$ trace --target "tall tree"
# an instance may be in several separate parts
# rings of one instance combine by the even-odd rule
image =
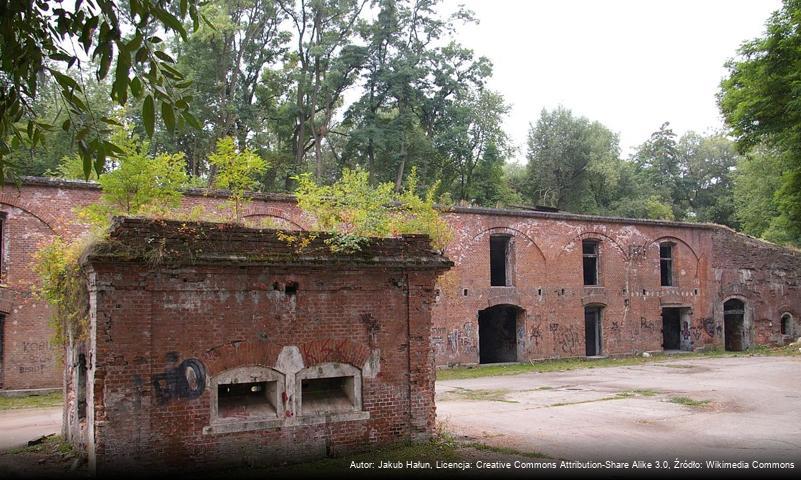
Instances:
[[[597,210],[595,194],[593,188],[600,190],[604,185],[592,184],[590,172],[604,169],[602,165],[617,157],[617,137],[599,122],[590,122],[587,118],[574,116],[571,111],[560,106],[551,111],[543,110],[536,124],[530,125],[528,137],[527,168],[527,188],[529,198],[535,203],[578,212],[591,212]]]
[[[687,213],[686,218],[702,222],[711,222],[727,225],[734,228],[738,227],[735,211],[733,188],[733,173],[739,159],[734,143],[721,134],[703,136],[691,131],[681,137],[677,144],[683,174],[680,191],[683,196],[673,199],[674,203],[679,203]]]
[[[736,137],[740,151],[745,152],[760,143],[787,154],[786,169],[781,181],[782,200],[778,206],[780,213],[784,215],[789,235],[797,241],[801,240],[801,110],[798,99],[801,94],[801,85],[798,80],[798,73],[801,69],[801,0],[784,0],[781,9],[772,14],[766,24],[767,30],[763,36],[744,43],[738,51],[738,56],[727,63],[728,77],[722,81],[718,98],[720,108],[727,123]]]
[[[182,129],[174,138],[168,137],[163,140],[187,154],[188,167],[193,175],[198,176],[205,170],[205,158],[213,149],[218,139],[228,136],[235,138],[240,148],[253,147],[256,140],[263,147],[270,147],[272,137],[268,133],[268,118],[274,112],[266,109],[264,103],[258,101],[257,95],[266,82],[264,76],[267,69],[277,67],[284,60],[289,34],[280,29],[285,18],[273,0],[241,0],[229,1],[215,0],[204,4],[201,10],[209,22],[189,37],[188,41],[175,47],[179,67],[194,82],[190,90],[194,100],[192,110],[204,130]]]
[[[314,171],[319,182],[323,174],[323,143],[329,133],[336,108],[345,89],[353,83],[365,57],[365,48],[356,43],[355,33],[357,24],[369,0],[300,0],[298,5],[288,0],[278,0],[279,8],[288,16],[293,27],[296,44],[291,54],[297,62],[295,77],[294,126],[292,134],[292,145],[294,161],[297,168],[301,166],[308,151],[314,149]]]

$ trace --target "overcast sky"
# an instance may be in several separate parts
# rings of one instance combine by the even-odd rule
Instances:
[[[692,129],[703,134],[723,127],[715,97],[720,80],[725,76],[724,62],[734,55],[742,42],[762,34],[769,15],[781,6],[779,0],[446,0],[443,13],[463,4],[475,12],[481,24],[460,27],[457,40],[494,62],[494,75],[489,87],[502,93],[513,107],[505,128],[519,148],[516,159],[525,164],[525,141],[529,122],[535,122],[543,108],[551,109],[561,104],[577,114],[602,123],[620,135],[622,155],[626,156],[667,120],[678,135]]]

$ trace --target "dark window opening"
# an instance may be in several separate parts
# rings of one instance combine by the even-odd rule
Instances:
[[[507,305],[498,305],[479,311],[478,319],[479,347],[479,363],[489,363],[512,362],[517,361],[517,344],[516,327],[519,310],[515,307]]]
[[[491,286],[507,286],[511,285],[509,271],[509,263],[511,240],[511,236],[490,236],[490,254]]]
[[[356,402],[353,376],[333,377],[309,379],[302,379],[302,415],[308,415],[348,412],[356,410]]]
[[[661,286],[673,286],[673,245],[669,243],[662,243],[660,246],[660,268]]]
[[[0,314],[0,388],[3,388],[4,384],[4,371],[3,367],[4,347],[4,338],[5,318],[5,314]]]
[[[86,415],[87,400],[86,395],[87,369],[86,356],[83,354],[79,354],[77,368],[77,411],[79,419],[84,419]]]
[[[298,283],[296,282],[290,282],[286,284],[285,289],[285,294],[290,296],[295,295],[297,294],[298,288]]]
[[[781,335],[791,335],[791,322],[792,318],[790,314],[785,314],[781,317],[780,324],[780,331]]]
[[[274,380],[267,382],[237,383],[218,385],[217,394],[218,418],[244,418],[253,417],[276,416],[276,407],[273,403],[277,384]]]
[[[5,266],[3,261],[4,251],[4,238],[5,212],[0,215],[0,277],[3,277],[2,273]]]
[[[598,356],[602,354],[601,321],[601,307],[585,307],[585,352],[587,357]]]
[[[583,262],[583,267],[584,285],[590,286],[594,285],[598,285],[598,242],[593,240],[585,240],[582,242]]]

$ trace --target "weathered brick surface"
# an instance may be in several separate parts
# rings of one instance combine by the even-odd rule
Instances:
[[[709,292],[712,233],[719,227],[665,222],[625,221],[570,215],[553,215],[531,212],[478,212],[462,209],[445,215],[457,234],[444,253],[457,265],[439,281],[440,294],[434,308],[433,341],[438,365],[479,362],[477,312],[495,305],[514,305],[525,310],[517,326],[518,360],[585,355],[584,307],[595,305],[602,306],[602,354],[613,355],[662,349],[661,307],[684,307],[692,309],[692,323],[686,333],[695,348],[720,342],[701,328],[705,319],[712,317],[713,307]],[[494,234],[508,234],[513,238],[514,268],[512,287],[490,287],[489,237]],[[582,242],[585,238],[599,241],[599,286],[585,287],[582,274]],[[664,241],[674,242],[674,287],[660,287],[659,244]]]
[[[93,296],[90,337],[85,347],[89,353],[90,412],[83,431],[74,417],[69,420],[75,443],[86,443],[99,471],[157,468],[198,468],[204,464],[263,462],[311,457],[430,436],[434,427],[434,368],[430,338],[431,316],[435,279],[450,263],[423,246],[421,237],[382,240],[365,249],[360,256],[372,260],[347,264],[336,256],[318,254],[306,264],[281,265],[277,259],[260,256],[264,264],[253,261],[210,262],[188,255],[165,266],[148,263],[146,255],[131,255],[143,237],[160,240],[162,231],[174,241],[181,235],[195,240],[206,253],[225,249],[233,258],[274,237],[274,232],[250,231],[250,241],[242,228],[228,229],[239,242],[235,249],[218,230],[199,240],[198,230],[217,226],[128,220],[112,232],[109,243],[128,252],[117,258],[100,245],[85,261],[93,276],[90,288]],[[286,392],[282,414],[290,423],[282,426],[234,433],[203,433],[211,421],[212,391],[208,386],[214,377],[231,368],[259,366],[280,369],[278,356],[287,347],[298,347],[304,368],[335,362],[351,365],[363,371],[362,403],[370,418],[305,425],[292,405],[294,392]],[[175,368],[189,359],[200,362],[207,387],[193,397],[175,386]],[[417,252],[403,263],[403,252]],[[286,290],[288,283],[296,286],[294,293]]]
[[[30,178],[20,185],[6,184],[0,190],[0,215],[4,216],[1,247],[2,265],[0,272],[0,313],[5,314],[2,354],[0,358],[0,389],[19,389],[55,387],[62,385],[63,372],[57,361],[58,356],[50,342],[52,332],[48,324],[50,313],[47,303],[34,297],[33,290],[38,280],[33,268],[34,262],[33,255],[43,245],[50,242],[57,234],[67,238],[75,238],[87,231],[87,226],[79,221],[76,213],[79,209],[96,201],[101,193],[96,185],[84,182],[51,180]],[[309,223],[292,200],[284,196],[258,196],[247,207],[243,215],[248,222],[257,225],[267,218],[273,226],[302,229]],[[189,212],[197,208],[205,209],[209,214],[226,215],[228,206],[223,195],[216,193],[189,192],[184,198],[181,210]]]
[[[747,344],[761,344],[784,345],[801,335],[801,254],[725,229],[717,229],[712,238],[712,271],[714,290],[711,294],[715,307],[714,316],[718,327],[723,323],[723,303],[729,299],[736,298],[744,301],[746,310],[746,323],[750,325],[745,340]],[[781,316],[788,313],[792,316],[792,326],[785,336],[781,334],[780,323]]]
[[[628,220],[522,211],[515,212],[480,209],[457,209],[445,215],[456,235],[445,252],[457,265],[438,282],[431,333],[436,365],[479,362],[478,312],[493,305],[510,304],[523,310],[517,330],[518,360],[585,355],[583,310],[585,305],[604,305],[602,320],[602,354],[624,354],[662,349],[661,312],[664,306],[688,307],[693,310],[687,330],[682,330],[682,341],[692,348],[723,344],[723,300],[737,297],[746,301],[749,321],[748,341],[752,343],[782,343],[789,340],[778,335],[780,313],[793,314],[795,336],[799,335],[798,275],[801,269],[797,254],[733,233],[725,227]],[[4,388],[34,388],[60,385],[62,377],[49,342],[48,307],[31,296],[30,286],[35,282],[30,255],[57,232],[73,237],[86,229],[75,221],[74,207],[95,201],[99,193],[96,186],[75,182],[50,182],[31,179],[18,188],[7,184],[0,195],[0,209],[5,215],[2,257],[3,261],[0,312],[6,313],[4,348],[0,378]],[[302,229],[311,223],[287,196],[259,196],[245,209],[245,216],[255,225],[268,218],[270,224]],[[493,234],[505,234],[513,236],[514,276],[512,287],[489,287],[489,237]],[[583,237],[600,241],[600,286],[583,287],[581,245]],[[659,244],[662,240],[675,242],[675,287],[659,287]],[[191,193],[185,197],[182,209],[186,212],[198,207],[222,214],[226,207],[224,196]]]

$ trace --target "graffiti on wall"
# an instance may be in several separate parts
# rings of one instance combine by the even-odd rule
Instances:
[[[445,343],[447,335],[447,329],[439,327],[435,328],[432,328],[432,347],[435,353],[440,354],[445,352]]]
[[[31,374],[36,375],[44,373],[48,371],[48,367],[53,364],[54,360],[53,349],[49,342],[45,341],[31,342],[24,341],[21,345],[22,347],[21,355],[19,357],[19,373],[25,375]]]
[[[640,330],[642,331],[644,330],[650,333],[653,333],[655,329],[654,322],[648,320],[644,317],[640,317]]]
[[[552,334],[554,339],[554,348],[559,350],[563,353],[576,354],[580,344],[580,337],[574,326],[563,326],[558,323],[551,323],[549,326],[549,330]]]
[[[465,322],[462,327],[450,331],[447,335],[448,347],[451,352],[456,353],[462,352],[465,353],[477,352],[473,322]]]
[[[713,318],[705,318],[702,322],[705,333],[710,337],[714,337],[715,335],[715,323]]]
[[[206,384],[205,368],[201,362],[194,358],[189,358],[180,363],[177,367],[168,370],[162,373],[156,374],[151,377],[152,384],[154,389],[155,396],[159,404],[164,404],[174,399],[191,399],[198,398],[204,391]]]

